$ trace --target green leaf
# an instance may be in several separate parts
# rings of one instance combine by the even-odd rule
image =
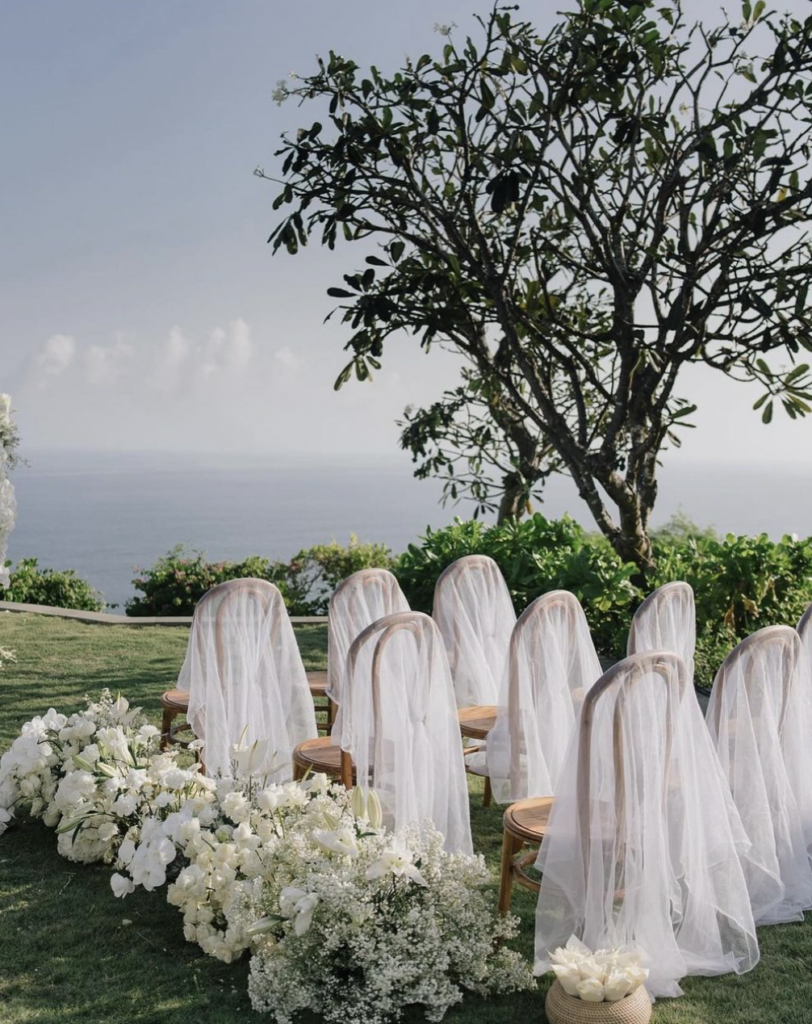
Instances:
[[[415,67],[415,70],[418,71],[432,62],[431,56],[427,54],[423,54],[419,59]]]
[[[405,248],[405,243],[399,240],[397,240],[392,242],[389,247],[389,251],[392,258],[393,262],[398,263],[402,256]]]
[[[791,383],[809,371],[809,364],[800,364],[793,369],[784,379],[784,384],[787,385]]]
[[[335,287],[331,287],[326,290],[328,295],[335,298],[353,298],[356,296],[352,293],[343,289]]]
[[[764,424],[768,424],[771,422],[773,414],[773,402],[774,401],[770,400],[765,407],[762,416],[762,421]]]

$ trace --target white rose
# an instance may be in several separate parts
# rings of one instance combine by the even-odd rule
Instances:
[[[575,964],[568,963],[566,964],[553,964],[552,968],[565,993],[570,996],[577,997],[578,993],[577,987],[581,979],[579,970]]]

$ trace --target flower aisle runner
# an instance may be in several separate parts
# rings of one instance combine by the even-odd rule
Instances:
[[[158,732],[128,702],[107,692],[81,712],[66,717],[53,709],[27,723],[0,761],[0,834],[22,810],[56,830],[59,852],[69,860],[110,864],[112,893],[122,898],[139,886],[151,891],[166,886],[166,899],[183,913],[184,936],[226,963],[251,951],[249,991],[253,1006],[286,1024],[300,1011],[312,1010],[332,1022],[382,1022],[398,1018],[406,1005],[422,1004],[428,1020],[439,1021],[466,991],[482,995],[534,987],[530,964],[497,941],[515,934],[517,920],[495,916],[481,886],[488,876],[483,858],[445,852],[442,835],[429,824],[394,834],[382,826],[376,794],[344,789],[318,774],[304,781],[267,785],[252,776],[212,780],[178,764],[179,752],[158,752]]]

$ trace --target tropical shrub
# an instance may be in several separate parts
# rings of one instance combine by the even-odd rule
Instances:
[[[727,652],[750,633],[769,624],[795,624],[812,598],[812,539],[801,540],[789,535],[774,543],[767,535],[717,538],[712,531],[699,529],[684,516],[678,516],[653,536],[657,568],[644,590],[632,583],[635,567],[621,561],[602,536],[588,533],[567,517],[551,522],[539,514],[518,523],[490,526],[477,521],[456,522],[442,530],[428,530],[420,545],[412,545],[397,561],[394,570],[413,608],[431,612],[434,584],[444,568],[462,555],[481,553],[494,558],[505,577],[518,614],[536,597],[555,588],[572,591],[583,605],[599,654],[608,660],[623,657],[632,613],[650,590],[672,580],[684,580],[694,588],[697,610],[696,678],[699,684],[709,686]]]
[[[288,604],[291,614],[310,615],[326,615],[330,596],[341,581],[355,572],[368,568],[379,568],[392,569],[395,561],[386,545],[360,542],[353,533],[346,548],[335,541],[305,549],[296,554],[286,567],[285,578],[290,598]]]
[[[589,534],[567,515],[558,520],[548,520],[539,514],[518,522],[509,521],[502,525],[486,525],[479,521],[457,521],[444,529],[427,531],[420,546],[412,545],[396,562],[394,570],[412,608],[431,613],[434,585],[442,570],[461,556],[478,553],[488,555],[498,564],[505,578],[517,612],[521,612],[533,599],[550,590],[565,589],[575,594],[583,606],[600,654],[610,657],[618,654],[640,593],[630,581],[636,570],[631,564],[624,564],[603,538]]]
[[[362,543],[353,535],[345,548],[336,542],[301,550],[287,563],[269,560],[261,556],[251,556],[240,562],[207,562],[202,552],[189,552],[179,545],[149,568],[140,570],[132,585],[142,593],[126,603],[127,614],[133,616],[173,616],[192,615],[196,604],[211,587],[230,579],[249,577],[264,579],[276,585],[282,594],[290,614],[300,616],[325,615],[330,595],[341,580],[359,569],[376,566],[390,568],[394,561],[385,545]]]
[[[91,611],[101,611],[106,606],[103,597],[87,581],[77,576],[74,569],[60,570],[49,568],[40,569],[36,558],[21,559],[10,574],[9,585],[3,593],[3,599],[13,602],[51,606],[67,609]]]
[[[249,577],[263,579],[278,585],[287,600],[284,565],[259,556],[251,556],[240,562],[207,562],[202,552],[189,552],[181,544],[163,556],[150,568],[140,570],[132,582],[135,588],[143,593],[126,602],[126,613],[131,616],[188,616],[193,614],[196,605],[206,592],[216,585],[232,579]]]

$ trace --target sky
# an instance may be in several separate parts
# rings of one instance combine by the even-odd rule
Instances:
[[[334,304],[325,290],[362,261],[350,247],[332,254],[312,244],[296,257],[272,256],[266,239],[275,223],[273,186],[251,174],[258,164],[273,172],[279,135],[314,120],[308,111],[271,99],[278,80],[314,69],[315,54],[332,50],[392,70],[408,55],[437,51],[443,43],[433,26],[454,21],[461,32],[472,27],[472,13],[487,7],[472,0],[412,0],[407,4],[370,0],[301,0],[296,5],[267,0],[172,0],[144,3],[103,0],[40,0],[5,4],[0,52],[4,144],[0,164],[0,391],[11,391],[25,445],[40,448],[305,454],[331,457],[395,453],[402,408],[430,401],[458,378],[458,361],[440,350],[425,355],[410,337],[391,345],[374,382],[331,389],[345,359],[341,326],[322,322]],[[759,391],[726,383],[710,370],[690,369],[681,392],[701,407],[678,458],[684,462],[812,464],[812,420],[794,424],[779,418],[767,429],[750,409]],[[535,0],[522,8],[543,26],[553,21],[559,1]],[[708,18],[712,4],[689,0],[687,8]],[[806,11],[806,0],[793,0],[789,7]]]

